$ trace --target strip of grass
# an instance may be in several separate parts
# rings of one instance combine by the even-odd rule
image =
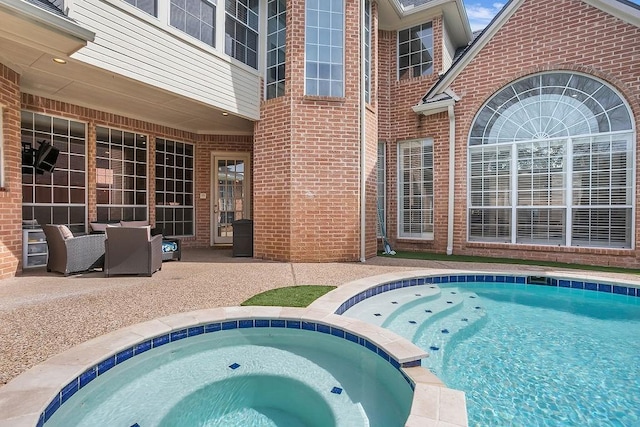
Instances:
[[[307,286],[295,286],[275,289],[263,292],[252,297],[241,304],[243,306],[274,306],[297,307],[306,307],[321,296],[336,288],[335,286],[305,285]]]
[[[379,256],[393,258],[419,259],[425,260],[463,262],[484,263],[494,263],[522,265],[543,266],[574,269],[633,274],[640,274],[640,269],[633,269],[610,266],[602,266],[564,263],[558,262],[503,258],[496,258],[475,256],[457,255],[451,255],[423,252],[397,251],[395,255],[389,255],[379,252]]]

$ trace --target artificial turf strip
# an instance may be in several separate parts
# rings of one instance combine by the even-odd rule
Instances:
[[[540,266],[556,267],[561,268],[586,270],[632,274],[640,274],[640,269],[634,269],[609,266],[586,265],[580,264],[572,264],[549,261],[544,261],[504,258],[496,258],[475,256],[455,255],[451,255],[423,252],[397,251],[395,255],[385,255],[382,251],[377,254],[383,257],[414,259],[440,261],[464,262],[481,263],[493,263]]]
[[[307,286],[296,286],[280,288],[266,291],[256,295],[241,303],[242,306],[273,306],[296,307],[306,307],[318,298],[337,287],[333,286],[305,285]]]

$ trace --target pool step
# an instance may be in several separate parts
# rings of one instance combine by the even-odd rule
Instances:
[[[423,361],[422,365],[430,369],[434,374],[439,375],[446,358],[456,344],[477,330],[484,323],[486,312],[480,304],[473,293],[466,292],[460,295],[462,299],[456,311],[450,311],[432,322],[426,323],[412,336],[412,341],[429,353],[429,357]]]
[[[343,315],[359,319],[378,326],[382,326],[406,309],[424,304],[439,298],[441,291],[439,287],[435,285],[421,285],[396,290],[376,295],[361,302],[348,309]]]

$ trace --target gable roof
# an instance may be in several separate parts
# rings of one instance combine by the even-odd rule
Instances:
[[[413,108],[415,112],[420,113],[431,110],[429,105],[432,99],[445,92],[453,81],[480,51],[513,15],[525,0],[509,0],[508,2],[477,37],[475,37],[465,50],[455,59],[451,66],[437,81],[422,98],[420,102]],[[634,26],[640,27],[640,6],[627,0],[581,0],[584,2],[616,17]]]

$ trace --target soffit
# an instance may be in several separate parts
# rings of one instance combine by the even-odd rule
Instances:
[[[470,26],[462,0],[379,0],[378,5],[379,10],[378,23],[380,29],[390,31],[403,29],[429,21],[438,16],[443,16],[445,25],[449,32],[453,43],[458,47],[466,45],[473,38]]]

